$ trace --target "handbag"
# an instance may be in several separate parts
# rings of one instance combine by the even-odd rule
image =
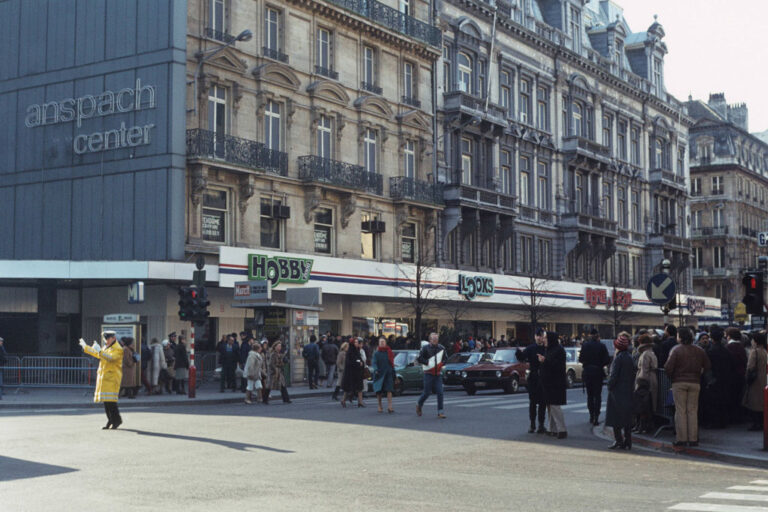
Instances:
[[[748,370],[746,376],[746,382],[748,386],[749,386],[754,383],[757,379],[758,374],[757,371],[757,367]]]
[[[363,366],[363,372],[362,370],[364,380],[370,380],[371,378],[371,374],[370,370],[367,366]]]

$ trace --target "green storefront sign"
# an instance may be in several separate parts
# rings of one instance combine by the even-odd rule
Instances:
[[[261,254],[250,254],[248,265],[248,280],[268,280],[273,288],[281,283],[304,284],[308,282],[310,278],[313,261],[312,259],[307,259],[282,256],[269,257]]]

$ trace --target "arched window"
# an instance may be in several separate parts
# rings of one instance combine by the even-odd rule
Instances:
[[[458,58],[458,82],[459,90],[467,93],[471,93],[472,65],[472,60],[466,53],[459,53]]]

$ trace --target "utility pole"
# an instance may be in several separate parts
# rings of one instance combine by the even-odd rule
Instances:
[[[663,313],[664,313],[664,317],[663,321],[665,326],[669,323],[669,314],[670,308],[668,303],[661,308]],[[671,262],[667,259],[662,260],[662,272],[668,275],[671,267]]]

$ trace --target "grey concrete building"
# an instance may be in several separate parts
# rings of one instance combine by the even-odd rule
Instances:
[[[743,296],[742,273],[747,268],[757,268],[757,257],[768,254],[767,248],[758,246],[757,233],[768,230],[767,218],[766,193],[768,186],[768,144],[748,131],[748,107],[744,104],[727,105],[724,93],[710,94],[707,102],[690,98],[686,105],[695,122],[690,131],[691,208],[693,285],[696,293],[719,298],[730,315]]]

